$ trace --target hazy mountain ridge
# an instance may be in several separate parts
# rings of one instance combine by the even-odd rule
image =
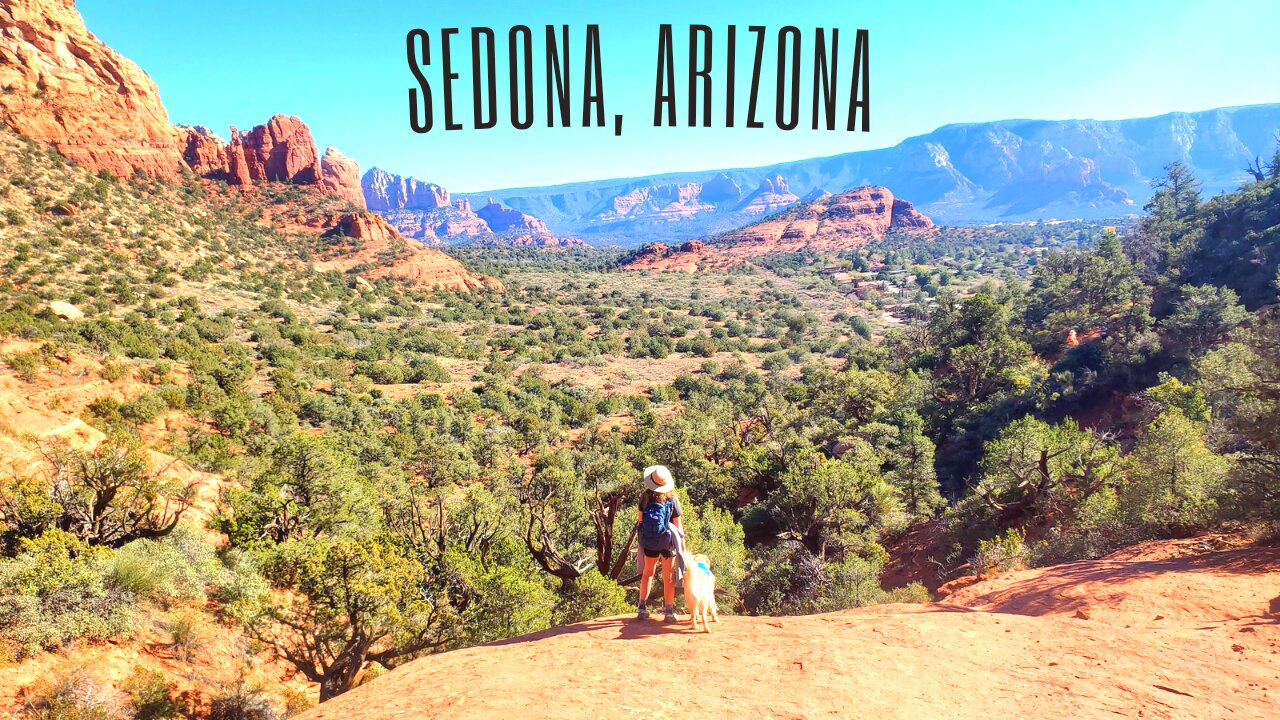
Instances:
[[[1172,161],[1183,160],[1203,181],[1207,195],[1234,188],[1247,177],[1242,168],[1257,155],[1270,156],[1280,124],[1280,103],[1120,120],[1014,120],[946,125],[892,147],[758,167],[687,172],[536,187],[503,189],[455,195],[480,201],[490,198],[544,221],[553,233],[579,235],[599,244],[699,238],[744,225],[786,205],[753,202],[780,181],[790,198],[840,192],[861,185],[881,185],[913,200],[920,211],[943,223],[979,223],[1049,218],[1103,218],[1137,212],[1150,195],[1150,180]]]

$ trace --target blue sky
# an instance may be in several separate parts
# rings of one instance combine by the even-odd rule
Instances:
[[[297,115],[309,124],[321,147],[335,145],[366,169],[374,165],[442,184],[455,192],[768,163],[887,146],[947,123],[1015,118],[1122,118],[1280,100],[1280,49],[1269,30],[1280,26],[1280,3],[1273,0],[1205,0],[1029,2],[754,2],[463,2],[243,0],[79,0],[78,6],[93,33],[143,67],[157,81],[173,123],[207,125],[226,138],[228,125],[248,128],[277,113]],[[470,126],[469,27],[490,26],[498,35],[499,118],[506,118],[506,30],[517,23],[534,27],[535,99],[544,98],[541,31],[547,23],[570,24],[574,94],[579,93],[586,23],[600,24],[606,113],[626,116],[622,137],[602,128],[546,128],[544,100],[538,100],[535,126],[523,132],[501,122],[496,129],[415,134],[409,130],[407,91],[414,83],[406,62],[405,33],[416,26],[431,32],[433,54],[439,52],[440,27],[462,27],[453,54],[461,76],[455,85],[457,115]],[[723,126],[719,89],[712,128],[652,128],[659,23],[675,25],[679,117],[684,120],[685,39],[689,23],[709,24],[716,33],[715,62],[722,68],[725,27],[738,25],[738,123],[732,130]],[[816,27],[841,28],[841,85],[849,77],[853,30],[870,30],[872,131],[866,134],[807,130],[811,48]],[[768,26],[761,115],[772,119],[776,28],[792,24],[802,29],[801,127],[793,131],[744,128],[746,81],[753,49],[746,25]],[[438,59],[427,73],[439,103]]]

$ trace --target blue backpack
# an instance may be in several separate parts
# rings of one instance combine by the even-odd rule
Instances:
[[[670,531],[669,526],[671,515],[671,502],[670,500],[663,502],[650,502],[643,508],[639,531],[639,536],[642,543],[647,546],[665,541]]]

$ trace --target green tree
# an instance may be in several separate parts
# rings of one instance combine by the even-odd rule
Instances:
[[[890,459],[892,469],[888,476],[889,481],[897,488],[905,511],[913,519],[925,519],[933,516],[946,503],[940,492],[934,468],[934,444],[924,433],[923,422],[917,414],[911,413],[903,423],[899,434],[893,443]]]
[[[42,451],[49,469],[46,478],[18,478],[0,485],[0,527],[11,540],[16,536],[33,537],[48,529],[54,528],[65,531],[90,544],[119,547],[135,539],[163,537],[173,530],[193,499],[193,488],[152,469],[149,457],[138,441],[130,438],[118,438],[105,441],[91,449],[79,449],[61,443],[43,446]]]
[[[1208,285],[1184,285],[1179,288],[1180,296],[1175,303],[1173,312],[1163,321],[1162,326],[1182,350],[1183,356],[1189,359],[1200,354],[1248,318],[1248,314],[1239,303],[1238,295],[1231,289]]]
[[[1188,419],[1175,407],[1161,413],[1143,432],[1135,448],[1125,459],[1125,478],[1121,491],[1121,501],[1128,514],[1136,521],[1175,531],[1186,531],[1205,526],[1213,517],[1218,507],[1218,497],[1224,485],[1228,468],[1227,459],[1212,452],[1205,444],[1203,426]]]
[[[283,440],[268,452],[266,465],[251,477],[247,489],[229,491],[230,511],[219,521],[222,527],[237,545],[266,539],[277,543],[324,533],[336,533],[366,525],[373,514],[374,503],[371,490],[357,475],[353,460],[335,447],[334,438],[311,437],[299,434]]]
[[[768,497],[768,507],[781,519],[783,526],[819,560],[841,559],[848,553],[874,546],[877,531],[899,508],[896,494],[880,473],[877,460],[868,448],[862,451],[852,450],[839,459],[827,458],[812,450],[797,450],[789,457],[777,490]]]
[[[1118,449],[1104,437],[1080,428],[1071,419],[1057,426],[1029,417],[1024,417],[1009,424],[984,449],[981,480],[975,489],[980,498],[1007,521],[1030,515],[1041,517],[1070,510],[1073,505],[1118,481],[1121,469]]]
[[[351,689],[367,662],[376,662],[389,666],[405,658],[450,644],[461,622],[438,581],[423,564],[383,537],[294,539],[259,552],[265,573],[286,593],[265,598],[262,607],[241,609],[250,635],[269,645],[311,681],[319,683],[321,702]]]

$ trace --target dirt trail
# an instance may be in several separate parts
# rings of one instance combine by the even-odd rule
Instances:
[[[301,716],[307,720],[397,718],[686,718],[1117,718],[1275,718],[1280,704],[1280,549],[1250,549],[1194,554],[1183,545],[1155,543],[1102,560],[1010,574],[957,590],[946,602],[924,605],[878,607],[810,617],[724,617],[712,635],[626,618],[605,618],[485,646],[420,659]]]

